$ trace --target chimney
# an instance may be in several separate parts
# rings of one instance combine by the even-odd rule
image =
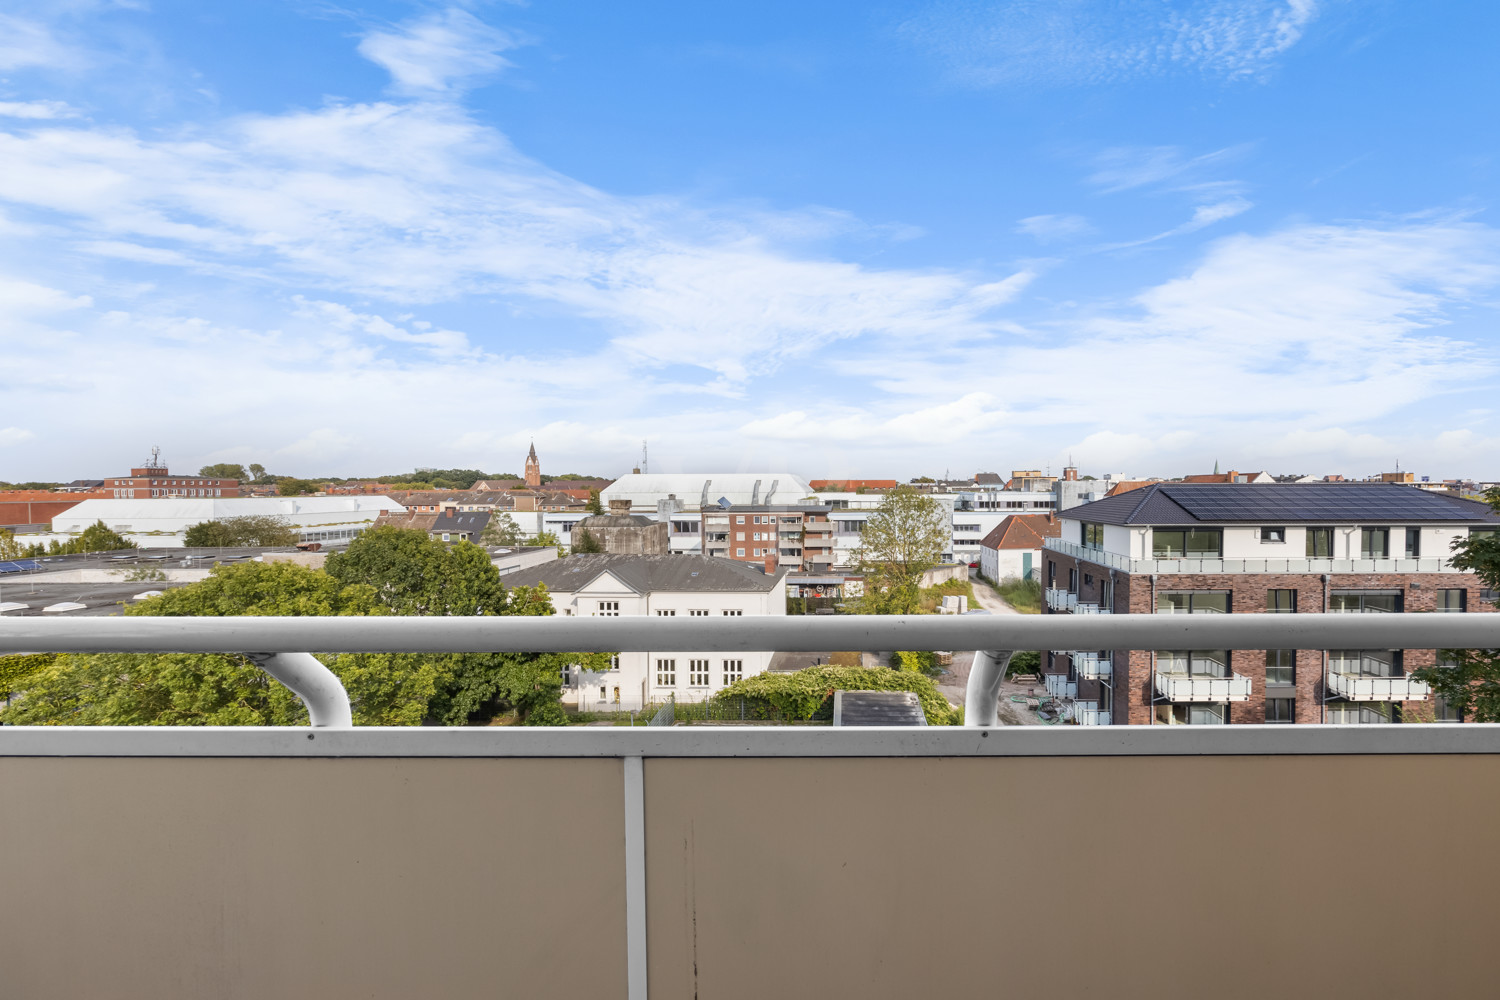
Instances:
[[[632,507],[632,501],[627,498],[623,499],[610,499],[608,506],[608,513],[612,515],[629,515]]]

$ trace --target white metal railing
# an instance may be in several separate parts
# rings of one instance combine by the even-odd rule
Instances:
[[[1251,690],[1250,678],[1237,674],[1221,677],[1157,672],[1155,682],[1156,690],[1165,699],[1172,702],[1217,703],[1248,700]]]
[[[1061,699],[1072,699],[1077,697],[1077,686],[1075,682],[1070,682],[1065,674],[1044,674],[1044,684],[1050,697]]]
[[[1090,614],[1111,614],[1113,609],[1103,607],[1096,603],[1086,603],[1080,602],[1073,607],[1072,612],[1075,614],[1081,614],[1085,615]]]
[[[1394,676],[1380,676],[1342,672],[1330,670],[1328,677],[1330,692],[1351,701],[1422,701],[1427,699],[1431,692],[1429,685],[1404,675]]]
[[[1075,671],[1080,679],[1106,679],[1112,676],[1112,659],[1107,656],[1101,656],[1096,652],[1075,651],[1071,653],[1071,658]]]
[[[1046,603],[1049,609],[1059,611],[1070,611],[1076,607],[1078,603],[1077,595],[1066,590],[1055,588],[1047,588],[1045,592]]]
[[[750,616],[711,618],[443,617],[104,617],[82,618],[0,617],[0,652],[159,652],[252,654],[305,701],[317,726],[347,726],[347,698],[337,680],[310,656],[281,656],[309,651],[348,652],[747,651],[938,649],[976,651],[966,694],[966,725],[995,726],[1000,683],[1014,650],[1087,649],[1373,649],[1500,648],[1500,614],[1272,615],[1143,615],[871,616]],[[1236,687],[1224,696],[1249,695],[1247,678],[1202,679]],[[1175,692],[1180,682],[1157,680]],[[1185,700],[1198,700],[1190,685]]]
[[[1463,571],[1453,568],[1445,558],[1397,559],[1342,559],[1204,558],[1196,557],[1139,559],[1095,547],[1050,537],[1043,542],[1046,549],[1106,567],[1138,574],[1244,574],[1248,573],[1339,574],[1458,573]]]
[[[1080,725],[1089,726],[1112,725],[1111,714],[1107,711],[1099,709],[1096,703],[1078,703],[1074,709],[1074,719]]]

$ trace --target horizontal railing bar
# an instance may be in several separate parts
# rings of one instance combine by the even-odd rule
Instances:
[[[947,756],[1131,756],[1477,754],[1500,753],[1500,724],[1435,724],[1411,725],[1001,727],[987,730],[940,726],[888,728],[875,727],[696,725],[688,727],[358,727],[340,730],[312,730],[296,727],[18,727],[0,727],[0,757],[376,757],[399,758],[432,757],[882,757]]]
[[[273,652],[650,651],[654,652],[843,650],[1258,649],[1500,648],[1500,614],[1412,614],[1376,615],[1233,615],[767,616],[706,618],[444,617],[112,617],[61,619],[0,617],[0,652]]]

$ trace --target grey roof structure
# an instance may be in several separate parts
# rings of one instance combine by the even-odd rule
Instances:
[[[649,527],[659,522],[644,515],[596,514],[583,519],[575,524],[575,529],[642,527]]]
[[[757,566],[714,557],[691,555],[653,555],[588,554],[571,556],[503,576],[502,581],[507,587],[545,584],[551,592],[575,593],[606,571],[636,593],[667,592],[730,592],[769,591],[788,573],[785,568],[768,575]]]
[[[445,513],[437,515],[430,530],[434,532],[463,532],[478,533],[483,532],[491,518],[490,512],[483,511],[479,512],[460,512],[450,515]]]
[[[919,699],[915,693],[900,691],[848,691],[840,690],[835,692],[833,726],[924,726],[928,723]]]
[[[1500,517],[1486,503],[1425,491],[1403,484],[1331,483],[1283,484],[1227,484],[1157,483],[1070,509],[1060,515],[1069,519],[1120,525],[1184,525],[1250,523],[1278,524],[1429,523],[1500,524]]]

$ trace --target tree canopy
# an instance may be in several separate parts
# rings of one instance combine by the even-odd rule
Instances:
[[[575,527],[571,534],[572,540],[571,551],[575,554],[603,553],[605,548],[602,542],[593,534],[586,529]]]
[[[854,559],[864,578],[864,594],[857,606],[862,613],[883,614],[915,614],[921,611],[921,581],[924,573],[939,564],[949,537],[941,505],[931,497],[904,486],[889,492],[864,527]]]
[[[284,518],[270,515],[245,515],[202,522],[189,527],[184,536],[184,544],[189,547],[230,547],[295,545],[299,534]]]
[[[230,463],[220,463],[202,467],[199,471],[199,476],[214,478],[235,479],[241,481],[247,481],[250,477],[243,465]]]
[[[154,616],[463,614],[548,615],[554,613],[545,587],[505,589],[483,550],[464,542],[448,547],[416,531],[384,527],[361,536],[324,571],[284,562],[253,562],[216,566],[206,580],[171,590],[127,608],[125,614]],[[0,719],[13,724],[140,725],[306,725],[306,710],[292,693],[241,656],[189,654],[70,654],[25,675],[25,697],[0,713]],[[596,670],[608,669],[608,654],[562,654],[465,653],[461,654],[345,654],[320,656],[348,689],[356,725],[483,724],[509,711],[528,724],[553,724],[563,721],[558,701],[564,668],[574,664]]]
[[[277,483],[277,491],[280,496],[297,496],[314,494],[322,490],[322,483],[304,479],[298,479],[290,477],[281,477]]]

